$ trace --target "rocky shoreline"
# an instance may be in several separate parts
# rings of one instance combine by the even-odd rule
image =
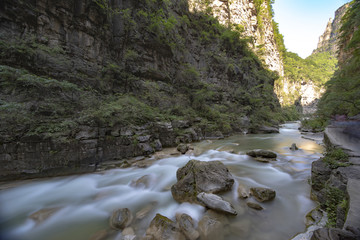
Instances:
[[[5,167],[0,171],[0,180],[4,181],[43,177],[49,177],[93,172],[110,162],[116,162],[116,167],[127,167],[129,159],[142,160],[165,148],[178,146],[180,144],[186,144],[207,139],[221,139],[231,134],[218,131],[209,132],[201,125],[200,120],[189,121],[187,120],[175,120],[171,122],[155,122],[140,126],[121,127],[117,126],[110,128],[83,126],[76,131],[72,140],[62,142],[49,138],[42,138],[41,136],[23,137],[19,141],[7,142],[0,144],[0,164]],[[279,132],[278,128],[264,126],[250,132],[257,133],[266,133]],[[244,118],[244,129],[248,128],[249,120]]]
[[[310,240],[341,239],[360,239],[360,195],[358,188],[360,185],[360,137],[357,133],[360,122],[335,122],[327,127],[324,133],[324,141],[327,152],[324,157],[312,163],[311,181],[312,185],[312,197],[320,203],[320,207],[328,212],[329,221],[325,227],[315,230]]]

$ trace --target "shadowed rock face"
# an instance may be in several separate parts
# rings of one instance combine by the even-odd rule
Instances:
[[[209,193],[215,193],[224,192],[230,190],[234,183],[234,179],[229,171],[222,162],[218,161],[207,162],[203,162],[195,160],[191,160],[183,167],[177,170],[177,178],[178,182],[172,186],[171,191],[174,199],[179,202],[197,202],[197,195],[202,192]]]

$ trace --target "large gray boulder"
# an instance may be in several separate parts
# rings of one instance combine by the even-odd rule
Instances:
[[[177,170],[177,178],[178,182],[171,187],[171,191],[174,199],[179,202],[193,202],[198,203],[197,196],[200,192],[211,193],[216,193],[223,192],[227,191],[231,189],[234,183],[234,179],[229,171],[223,163],[219,161],[203,162],[195,160],[191,160],[183,167]]]
[[[219,196],[215,195],[216,194],[206,193],[202,192],[197,195],[197,200],[202,204],[207,207],[216,211],[227,213],[233,215],[237,215],[237,213],[233,207],[230,203],[224,200]]]
[[[158,240],[185,240],[185,237],[181,232],[176,223],[166,217],[159,214],[157,214],[151,222],[149,227],[146,231],[146,237],[149,237],[149,239]]]
[[[112,214],[109,221],[110,225],[113,229],[121,230],[129,226],[131,223],[133,219],[133,217],[129,209],[127,208],[124,208],[114,211]]]
[[[271,151],[267,150],[259,149],[255,149],[257,150],[248,151],[246,154],[252,157],[259,158],[257,157],[262,158],[276,158],[277,156],[277,154]]]
[[[250,188],[250,191],[254,198],[260,202],[264,202],[273,200],[275,198],[276,194],[277,193],[273,190],[268,188],[257,187],[253,187],[255,188]]]

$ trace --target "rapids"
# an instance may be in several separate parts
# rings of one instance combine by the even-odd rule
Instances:
[[[289,239],[299,232],[305,231],[305,215],[317,205],[310,198],[310,188],[308,181],[312,162],[322,156],[323,148],[312,141],[302,138],[298,130],[298,123],[287,123],[282,126],[279,134],[253,135],[236,135],[223,140],[211,141],[204,141],[194,144],[195,149],[193,154],[167,158],[157,161],[148,168],[139,168],[115,169],[91,174],[34,180],[27,183],[0,191],[0,209],[1,239],[22,240],[37,240],[90,239],[101,230],[109,230],[109,239],[122,239],[121,232],[111,232],[108,222],[109,217],[112,211],[119,208],[129,208],[134,216],[138,212],[138,219],[134,221],[133,227],[138,236],[142,236],[153,217],[158,213],[175,220],[175,213],[188,213],[197,223],[207,209],[199,205],[187,203],[180,204],[174,201],[171,194],[170,188],[176,181],[176,172],[178,168],[183,166],[191,159],[206,161],[220,160],[227,166],[235,179],[235,183],[231,192],[222,195],[223,198],[232,203],[238,213],[237,217],[228,217],[228,227],[224,229],[226,235],[225,239],[239,239],[256,240],[269,239],[284,240]],[[260,212],[246,207],[246,201],[238,198],[237,189],[239,183],[252,187],[258,186],[271,188],[276,190],[276,197],[273,201],[261,204],[265,209]],[[255,161],[245,154],[246,151],[259,148],[275,151],[278,155],[277,161],[269,163],[263,163]],[[149,176],[149,186],[134,187],[133,181],[145,175]],[[41,220],[32,214],[40,210],[49,211],[48,216]],[[289,148],[293,142],[301,149],[293,152]],[[147,214],[140,215],[139,211]]]

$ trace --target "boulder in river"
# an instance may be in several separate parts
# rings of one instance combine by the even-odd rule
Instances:
[[[257,203],[253,202],[247,202],[247,206],[253,209],[258,210],[263,210],[263,207]]]
[[[150,182],[151,178],[149,175],[145,175],[141,177],[136,180],[133,180],[130,185],[133,187],[138,188],[148,188],[150,186]]]
[[[176,219],[180,229],[187,239],[191,240],[195,240],[199,238],[199,233],[195,228],[195,224],[192,218],[188,215],[184,213],[182,214],[178,214],[176,215]]]
[[[250,191],[251,193],[255,198],[257,200],[260,202],[270,201],[274,199],[276,195],[276,192],[274,190],[267,188],[257,187],[253,187],[255,188],[250,188]]]
[[[110,226],[115,229],[121,230],[129,226],[131,223],[133,219],[133,217],[129,209],[127,208],[123,208],[115,211],[112,214],[109,221],[110,222]]]
[[[222,218],[218,218],[213,212],[210,212],[210,214],[205,214],[199,222],[198,225],[198,230],[200,234],[200,239],[210,239],[223,240],[225,236],[224,225],[227,223]]]
[[[198,201],[205,206],[216,211],[227,213],[233,215],[237,215],[237,213],[233,207],[230,203],[224,200],[219,196],[215,195],[216,194],[207,193],[201,192],[203,193],[199,193],[197,196]]]
[[[248,151],[246,154],[252,157],[259,158],[257,157],[262,158],[276,158],[277,156],[278,155],[274,152],[267,150],[259,149],[255,149],[257,150]]]
[[[177,147],[177,149],[180,153],[185,154],[189,149],[188,145],[186,144],[181,143],[181,145],[180,143]]]
[[[290,148],[290,150],[295,151],[299,149],[295,143],[293,143]]]
[[[42,209],[33,213],[28,217],[32,219],[37,223],[35,224],[40,224],[49,218],[57,212],[61,208],[46,208]]]
[[[203,162],[195,160],[191,160],[183,167],[178,169],[177,174],[177,178],[178,182],[171,187],[171,191],[174,199],[179,202],[193,202],[198,203],[197,196],[200,192],[210,193],[215,193],[224,192],[230,190],[234,184],[234,180],[230,172],[222,162],[218,161]]]
[[[177,226],[176,223],[166,217],[159,214],[157,214],[151,222],[149,227],[146,231],[146,236],[150,236],[152,238],[150,239],[159,240],[185,240],[185,237]]]
[[[237,190],[238,192],[238,194],[239,198],[244,199],[249,197],[250,195],[250,193],[248,187],[247,187],[244,185],[240,183]]]

